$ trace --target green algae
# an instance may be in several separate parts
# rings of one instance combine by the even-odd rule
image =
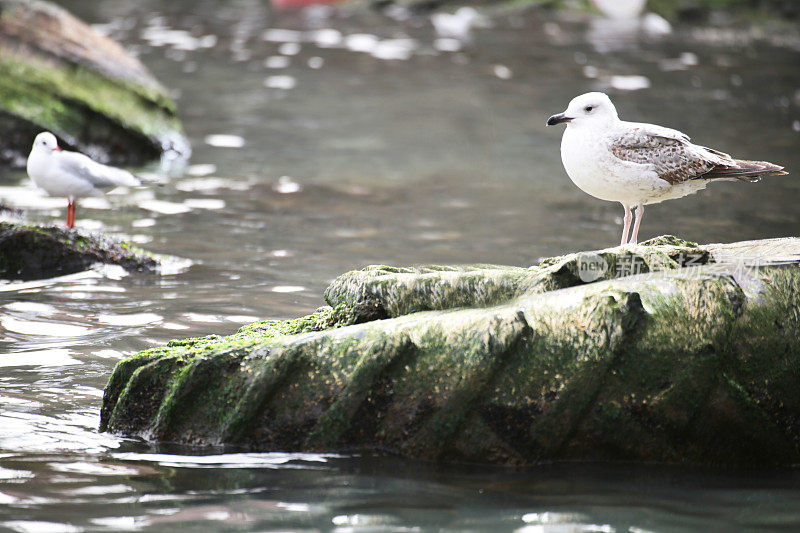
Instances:
[[[49,130],[56,134],[64,146],[81,151],[101,160],[122,163],[140,163],[157,158],[168,150],[182,156],[189,153],[188,143],[183,135],[175,104],[167,92],[142,65],[114,42],[93,32],[89,27],[62,9],[47,2],[27,2],[16,0],[0,0],[0,125],[6,134],[1,143],[0,163],[14,165],[24,162],[34,136],[43,130]]]
[[[406,335],[394,336],[381,336],[369,347],[355,365],[340,395],[319,419],[309,433],[305,443],[308,448],[324,450],[337,445],[345,434],[353,429],[353,423],[356,419],[356,414],[370,393],[373,384],[399,359],[410,354],[414,345]]]
[[[605,271],[592,281],[614,279],[619,277],[703,265],[714,262],[709,251],[693,243],[671,236],[661,236],[641,245],[601,250],[589,254],[575,253],[544,259],[537,265],[526,268],[493,265],[429,266],[410,268],[398,268],[374,265],[346,273],[336,279],[326,290],[324,296],[328,304],[348,306],[362,321],[401,316],[420,311],[492,306],[507,302],[524,294],[541,293],[584,284],[580,268],[583,262],[597,257],[605,263]]]
[[[57,63],[30,56],[19,56],[5,51],[0,54],[0,111],[9,119],[18,121],[30,130],[49,130],[74,145],[101,143],[103,139],[86,136],[114,130],[123,140],[111,149],[118,150],[126,142],[134,149],[156,156],[182,133],[173,102],[164,94],[153,88],[134,84],[130,82],[108,78],[82,65]]]
[[[354,323],[355,319],[343,305],[336,308],[324,307],[309,315],[289,320],[265,320],[242,326],[235,334],[227,336],[211,335],[205,337],[171,340],[164,347],[157,347],[142,351],[132,356],[134,358],[143,358],[149,360],[154,357],[175,356],[201,356],[234,349],[251,347],[274,338],[330,329]]]
[[[146,272],[155,272],[159,263],[159,258],[150,253],[128,243],[117,241],[99,234],[86,234],[78,230],[66,230],[58,227],[0,222],[0,279],[37,279],[69,274],[85,270],[95,263],[117,264],[129,271]]]
[[[151,88],[108,78],[81,65],[61,65],[32,57],[18,58],[3,53],[0,57],[0,107],[23,118],[55,132],[70,132],[84,121],[82,112],[74,106],[78,102],[95,112],[118,121],[148,137],[157,137],[169,131],[180,131],[180,124],[175,115],[176,111],[174,104],[166,95]]]
[[[800,240],[789,240],[701,246],[666,237],[647,245],[591,252],[613,261],[634,254],[651,270],[643,274],[584,283],[572,272],[579,253],[551,259],[529,268],[491,266],[398,268],[378,266],[346,274],[325,292],[333,306],[293,321],[264,321],[241,328],[234,336],[180,340],[134,356],[118,364],[106,390],[101,429],[162,440],[209,444],[237,444],[261,450],[387,450],[418,458],[520,464],[559,459],[635,460],[750,465],[791,463],[800,459],[800,396],[795,385],[800,375],[800,271],[797,266]],[[728,262],[734,253],[757,266],[741,270]],[[363,309],[379,309],[395,318],[369,320]],[[689,251],[702,259],[690,262],[683,260]]]
[[[373,265],[360,270],[347,273],[336,279],[325,291],[325,299],[331,305],[345,305],[354,310],[362,321],[399,316],[418,311],[445,309],[457,307],[488,306],[508,300],[519,295],[521,282],[531,273],[528,269],[487,265],[474,265],[459,267],[426,266],[414,268],[397,269]]]
[[[217,355],[216,360],[226,361],[237,354],[246,354],[257,353],[259,345],[267,346],[269,342],[283,337],[338,327],[349,324],[354,318],[342,307],[335,308],[325,307],[312,314],[292,320],[266,320],[243,326],[235,334],[228,336],[209,335],[205,337],[176,340],[172,340],[162,347],[153,348],[139,352],[117,364],[104,394],[104,408],[101,414],[101,428],[105,430],[113,412],[106,406],[117,404],[122,400],[128,383],[133,375],[138,369],[152,365],[157,367],[160,360],[165,359],[180,360],[187,364],[181,372],[171,377],[168,385],[169,391],[163,402],[163,406],[159,411],[159,417],[151,431],[161,435],[165,434],[175,411],[176,395],[185,384],[195,379],[193,372],[197,371],[196,367],[205,368],[204,358]],[[231,436],[235,432],[231,429]]]

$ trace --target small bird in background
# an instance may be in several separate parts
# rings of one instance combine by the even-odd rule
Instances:
[[[98,163],[82,153],[61,150],[54,135],[49,132],[42,132],[35,138],[32,149],[27,161],[27,172],[32,181],[51,196],[62,196],[68,198],[67,229],[73,228],[75,220],[75,203],[77,199],[89,196],[99,196],[119,186],[131,187],[140,185],[140,181],[127,171]]]
[[[432,14],[430,18],[432,24],[438,36],[449,38],[454,38],[463,41],[469,41],[471,38],[472,29],[476,27],[483,28],[487,28],[491,26],[490,20],[475,9],[467,6],[458,8],[453,14],[441,12]]]
[[[646,0],[592,0],[596,7],[607,17],[618,19],[638,18],[642,13],[646,4]]]
[[[571,180],[583,191],[602,200],[620,202],[624,209],[624,220],[621,244],[636,243],[645,205],[682,197],[704,189],[710,181],[723,180],[758,181],[762,176],[787,174],[781,166],[767,162],[735,159],[726,153],[691,143],[688,136],[676,130],[650,124],[621,121],[610,98],[602,92],[592,92],[575,97],[564,112],[551,116],[547,121],[547,126],[567,123],[561,145],[562,162]],[[636,220],[629,240],[632,209],[636,209]]]

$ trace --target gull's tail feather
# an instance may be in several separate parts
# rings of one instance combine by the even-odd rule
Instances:
[[[702,178],[713,179],[736,179],[744,181],[753,182],[759,181],[762,176],[775,175],[784,175],[789,173],[783,170],[784,167],[763,161],[754,161],[733,159],[734,166],[719,166],[706,173]]]

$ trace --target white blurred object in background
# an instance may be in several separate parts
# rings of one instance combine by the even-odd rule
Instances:
[[[617,19],[629,19],[638,18],[642,13],[645,7],[646,0],[593,0],[594,5],[607,17]]]
[[[461,7],[452,14],[448,13],[435,13],[431,15],[431,21],[437,34],[441,37],[446,37],[455,38],[461,40],[468,40],[471,36],[472,29],[476,27],[485,28],[491,27],[491,21],[472,7]]]
[[[655,13],[646,13],[641,20],[642,29],[645,33],[656,36],[665,35],[669,35],[672,31],[672,26],[665,18]]]

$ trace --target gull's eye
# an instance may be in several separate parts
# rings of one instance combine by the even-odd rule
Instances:
[[[584,110],[586,113],[590,113],[594,108],[594,106],[586,106],[584,109]]]

